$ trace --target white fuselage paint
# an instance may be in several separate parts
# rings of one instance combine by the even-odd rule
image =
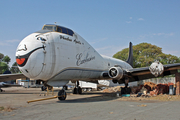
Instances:
[[[28,36],[21,41],[17,49],[16,57],[25,55],[29,53],[34,50],[30,55],[26,63],[23,67],[19,67],[23,74],[29,78],[36,79],[40,79],[46,81],[53,86],[61,86],[66,84],[70,80],[76,80],[91,81],[103,79],[102,77],[102,73],[109,70],[109,68],[115,65],[120,65],[122,69],[128,69],[133,68],[129,64],[121,60],[116,59],[104,56],[102,56],[90,45],[79,35],[75,32],[73,36],[57,32],[48,32],[46,33],[33,33]],[[37,40],[38,37],[44,38],[47,41]],[[41,47],[44,46],[44,48]]]

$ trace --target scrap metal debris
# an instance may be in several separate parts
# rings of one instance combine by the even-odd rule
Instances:
[[[169,92],[169,86],[171,85],[175,85],[173,83],[163,84],[157,84],[150,82],[145,82],[144,85],[141,85],[137,87],[133,87],[131,88],[132,92],[132,94],[136,94],[140,92],[141,93],[145,94],[147,92],[148,94],[149,92],[151,96],[155,96],[161,94],[168,94]]]
[[[155,100],[167,101],[171,100],[175,100],[180,99],[180,97],[176,96],[173,96],[169,95],[169,88],[170,86],[174,86],[174,84],[173,83],[163,84],[157,84],[150,82],[146,82],[142,85],[131,87],[131,93],[129,97],[126,96],[126,98],[122,95],[118,94],[121,93],[121,87],[123,86],[110,87],[103,90],[102,92],[109,93],[118,93],[117,97],[122,97],[122,101],[124,99],[129,100],[127,99],[133,100],[137,99],[139,96],[139,99],[143,100],[147,98],[150,99],[148,98],[153,98]]]

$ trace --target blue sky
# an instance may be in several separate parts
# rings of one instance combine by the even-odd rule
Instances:
[[[56,21],[59,25],[67,27],[75,31],[79,34],[86,40],[101,54],[109,56],[113,56],[117,52],[123,49],[123,48],[127,48],[130,41],[135,45],[143,42],[147,42],[158,46],[162,48],[163,52],[167,54],[171,54],[180,57],[180,6],[180,1],[178,0],[133,0],[0,0],[0,52],[11,57],[11,61],[10,65],[15,62],[15,52],[18,45],[21,40],[28,35],[32,33],[41,29],[44,24],[52,24]]]

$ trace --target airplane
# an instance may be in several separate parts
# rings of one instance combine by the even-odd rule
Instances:
[[[45,24],[42,29],[29,35],[22,40],[19,44],[17,48],[16,55],[16,61],[20,70],[22,74],[0,75],[0,81],[5,81],[26,76],[26,77],[31,78],[36,80],[40,80],[44,81],[44,85],[49,88],[54,87],[61,87],[65,85],[70,81],[71,81],[77,84],[73,90],[74,94],[82,94],[82,89],[79,85],[79,80],[84,81],[93,82],[97,83],[98,80],[111,80],[115,83],[124,83],[125,85],[124,93],[129,93],[128,82],[137,81],[160,76],[164,76],[168,75],[175,74],[180,67],[180,63],[164,65],[157,61],[153,62],[150,67],[137,68],[133,68],[133,53],[132,44],[130,41],[129,48],[129,55],[127,61],[124,61],[117,59],[101,55],[84,39],[80,35],[74,31],[68,28],[54,24]],[[67,95],[63,87],[58,93],[58,100],[65,100]]]

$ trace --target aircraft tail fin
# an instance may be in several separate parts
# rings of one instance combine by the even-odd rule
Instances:
[[[131,41],[129,44],[129,54],[128,58],[126,62],[129,63],[133,68],[133,49]]]

